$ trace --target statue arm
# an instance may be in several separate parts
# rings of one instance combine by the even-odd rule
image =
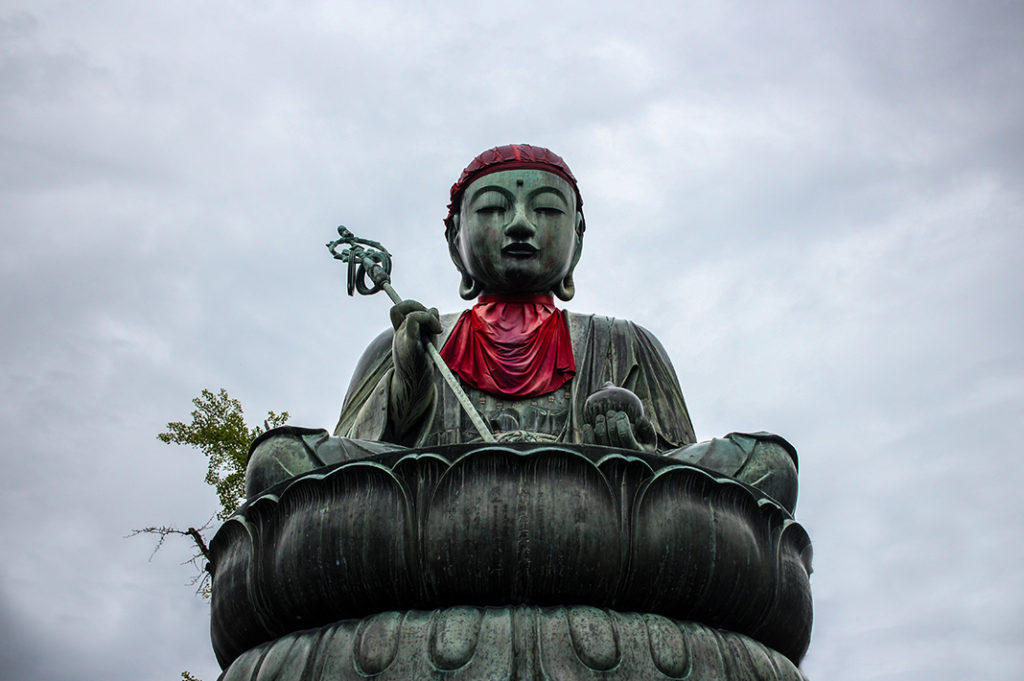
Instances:
[[[413,446],[433,417],[437,398],[434,377],[435,371],[426,354],[423,343],[441,330],[436,310],[428,310],[414,301],[403,301],[392,308],[393,329],[381,333],[364,353],[353,376],[335,432],[335,436],[389,442],[406,446]]]
[[[421,304],[412,300],[404,300],[391,308],[391,319],[395,330],[392,346],[394,369],[390,377],[388,407],[389,440],[396,443],[411,446],[415,444],[425,424],[432,419],[437,399],[434,377],[436,369],[429,359],[424,344],[433,342],[442,329],[437,309],[428,310]]]
[[[394,333],[392,329],[388,329],[375,338],[364,352],[353,374],[343,405],[339,420],[333,434],[337,437],[381,441],[387,429],[387,405],[389,397],[390,376],[393,372],[393,363],[391,355],[392,342]]]
[[[634,350],[636,366],[635,380],[627,381],[625,387],[638,393],[646,406],[658,437],[656,448],[662,451],[694,442],[695,435],[676,372],[660,341],[649,330],[626,321],[634,339]]]
[[[581,344],[577,359],[577,383],[574,393],[573,428],[575,442],[590,442],[640,450],[664,451],[694,442],[693,430],[675,371],[661,344],[649,331],[628,321],[600,316],[572,315],[570,321],[574,334]],[[645,417],[634,423],[630,420],[628,434],[619,413],[599,424],[595,418],[588,419],[583,408],[587,397],[601,389],[607,382],[633,393],[643,405]]]

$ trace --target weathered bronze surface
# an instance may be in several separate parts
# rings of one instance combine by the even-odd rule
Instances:
[[[459,315],[442,315],[413,300],[401,300],[390,286],[390,261],[383,246],[342,233],[331,252],[349,263],[349,291],[385,290],[394,301],[392,327],[373,342],[358,363],[333,436],[326,431],[287,427],[268,432],[252,444],[246,483],[248,502],[221,528],[211,544],[213,580],[212,637],[226,679],[663,679],[802,679],[798,666],[811,638],[810,541],[793,516],[797,497],[797,455],[789,442],[768,433],[736,433],[697,444],[673,366],[656,337],[628,320],[565,312],[576,374],[559,389],[526,398],[501,397],[461,382],[462,403],[430,359],[449,336]],[[574,295],[573,273],[582,252],[584,223],[578,191],[567,166],[547,171],[537,165],[494,168],[453,188],[453,211],[446,223],[450,256],[461,274],[461,296],[550,294],[567,301]]]
[[[739,679],[746,681],[806,681],[792,661],[749,637],[692,622],[680,622],[656,615],[620,612],[583,606],[544,608],[529,606],[484,608],[462,607],[429,611],[387,612],[291,634],[247,651],[229,669],[222,681],[253,681],[282,678],[310,681],[325,679],[344,681],[427,679],[449,679],[461,681],[603,680],[612,681],[657,681]]]
[[[797,661],[808,647],[810,619],[810,540],[782,506],[756,489],[701,468],[656,456],[624,453],[600,446],[515,445],[454,446],[392,453],[323,468],[285,482],[243,507],[218,533],[210,547],[218,560],[214,576],[213,637],[218,658],[225,664],[249,648],[290,632],[298,622],[303,628],[390,611],[471,605],[488,606],[522,603],[543,606],[579,604],[664,615],[682,621],[695,621],[745,634]]]

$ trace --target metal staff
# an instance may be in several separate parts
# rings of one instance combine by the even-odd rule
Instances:
[[[333,257],[348,263],[347,276],[347,292],[351,297],[357,291],[363,295],[371,295],[383,290],[396,305],[403,300],[390,284],[391,262],[390,254],[380,243],[359,238],[342,225],[336,229],[341,237],[326,244]],[[428,354],[485,442],[496,442],[494,436],[461,387],[431,341],[425,340],[424,345]],[[342,245],[347,246],[339,253],[337,249]],[[368,276],[372,285],[366,285]]]

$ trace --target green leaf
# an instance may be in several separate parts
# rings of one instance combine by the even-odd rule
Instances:
[[[168,422],[166,431],[157,435],[158,439],[165,443],[191,446],[201,451],[208,459],[208,470],[204,481],[216,489],[221,505],[217,517],[224,520],[233,513],[244,499],[244,480],[249,444],[267,429],[283,426],[289,419],[289,413],[269,411],[262,427],[258,425],[251,427],[245,423],[243,407],[237,399],[231,398],[225,389],[221,388],[216,394],[205,388],[192,402],[195,408],[191,413],[192,422]]]

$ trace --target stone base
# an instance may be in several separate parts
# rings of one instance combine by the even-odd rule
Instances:
[[[420,681],[438,679],[454,681],[658,681],[667,679],[693,681],[807,681],[796,666],[781,654],[748,637],[691,622],[678,622],[659,615],[617,612],[588,606],[542,608],[522,606],[497,608],[459,607],[430,611],[385,612],[359,620],[346,620],[322,627],[292,633],[244,652],[225,671],[219,681]]]

